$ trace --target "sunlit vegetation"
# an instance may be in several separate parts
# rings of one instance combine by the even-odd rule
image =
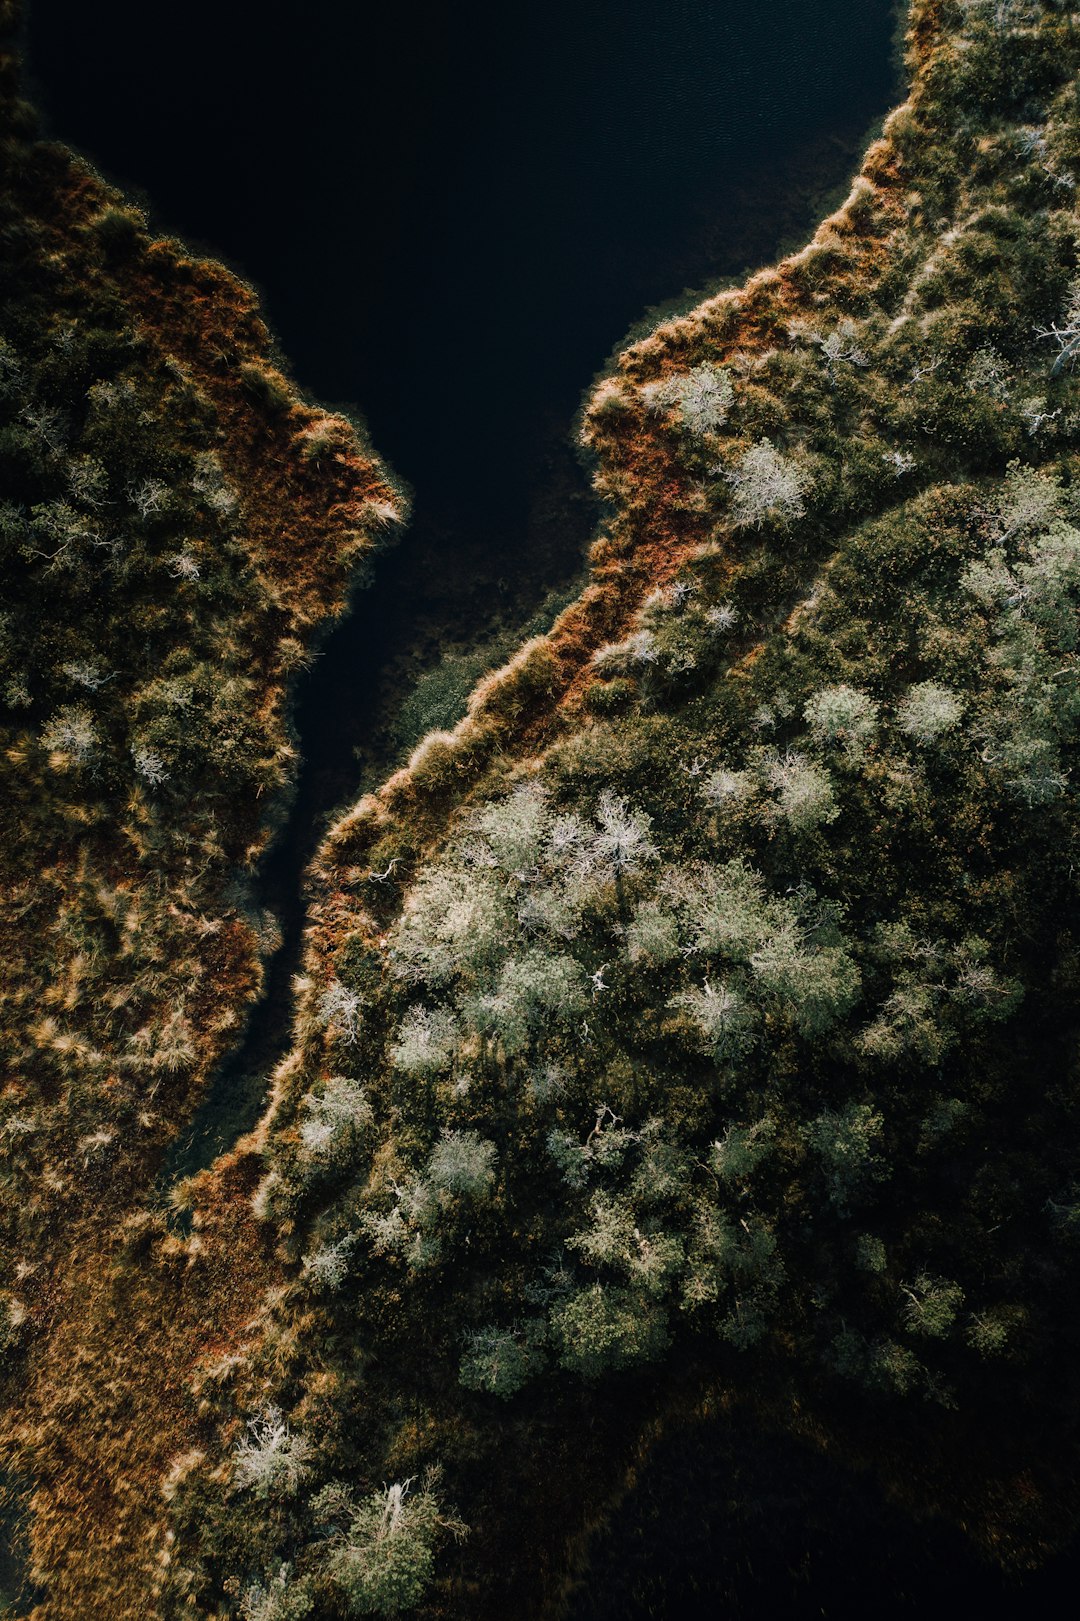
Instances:
[[[433,725],[404,768],[332,829],[315,868],[293,1037],[259,1132],[192,1184],[154,1193],[162,1153],[238,1033],[276,930],[252,908],[250,877],[290,783],[289,686],[401,504],[349,423],[301,403],[274,362],[250,292],[220,268],[192,260],[61,149],[37,145],[8,78],[0,413],[6,944],[0,1377],[8,1405],[2,1461],[37,1490],[28,1538],[47,1616],[540,1618],[557,1612],[567,1576],[660,1426],[721,1402],[873,1473],[901,1505],[950,1518],[998,1563],[1035,1564],[1075,1522],[1076,1264],[1077,729],[1080,724],[1080,467],[1077,26],[1065,7],[1035,0],[918,0],[909,37],[913,92],[872,148],[847,202],[802,252],[633,344],[594,392],[581,429],[605,512],[584,594],[460,705],[465,675],[450,662],[417,697],[403,735]]]
[[[406,770],[344,818],[323,849],[294,1051],[278,1073],[255,1204],[290,1280],[268,1306],[261,1344],[215,1385],[214,1437],[171,1500],[180,1557],[169,1614],[229,1613],[229,1594],[279,1579],[329,1615],[543,1616],[649,1426],[711,1389],[875,1472],[911,1509],[950,1515],[999,1561],[1036,1561],[1070,1521],[1076,1420],[1075,931],[1080,522],[1076,476],[1077,33],[1067,12],[1034,3],[916,5],[911,35],[912,97],[888,122],[845,206],[802,253],[635,344],[596,391],[582,429],[610,515],[593,551],[593,584],[552,630],[481,687],[457,730],[427,738]],[[272,1393],[311,1475],[257,1515],[231,1464]]]
[[[107,1550],[140,1538],[121,1529],[137,1501],[129,1480],[154,1478],[171,1456],[161,1390],[178,1379],[159,1329],[179,1307],[136,1308],[113,1345],[115,1265],[162,1159],[255,999],[277,926],[255,903],[251,876],[287,801],[295,761],[287,716],[291,686],[320,628],[337,617],[402,504],[351,423],[305,405],[275,364],[253,293],[228,272],[152,235],[143,217],[63,148],[36,141],[5,45],[1,110],[3,161],[0,344],[0,795],[3,801],[3,1058],[0,1083],[0,1369],[5,1406],[0,1459],[38,1488],[30,1551],[59,1615],[119,1615],[132,1570]],[[101,1515],[95,1552],[85,1537],[86,1519]],[[17,19],[4,7],[4,36]]]

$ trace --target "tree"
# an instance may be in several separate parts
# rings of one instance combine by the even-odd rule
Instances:
[[[531,1319],[519,1327],[512,1329],[491,1327],[475,1332],[468,1337],[459,1373],[460,1383],[467,1389],[489,1393],[507,1401],[544,1365],[543,1344],[547,1327],[544,1319]]]
[[[562,1021],[585,1012],[589,1004],[584,970],[574,958],[545,949],[535,949],[505,961],[495,990],[467,1002],[465,1013],[467,1021],[497,1037],[507,1055],[513,1056],[526,1050],[532,1038],[538,1035],[552,1020]]]
[[[367,1495],[356,1507],[341,1488],[324,1489],[314,1504],[316,1512],[343,1508],[351,1514],[347,1528],[336,1531],[330,1538],[329,1574],[341,1593],[352,1616],[395,1616],[419,1602],[429,1582],[434,1564],[434,1540],[441,1523],[438,1501],[431,1489],[412,1490],[412,1480],[404,1480]]]
[[[886,1175],[884,1164],[878,1152],[883,1130],[883,1116],[868,1103],[851,1102],[839,1110],[824,1110],[805,1127],[805,1137],[823,1169],[829,1201],[839,1214],[847,1214],[850,1205],[866,1191],[870,1184]]]
[[[567,1247],[578,1251],[590,1264],[606,1266],[620,1272],[650,1295],[662,1292],[670,1275],[678,1270],[683,1258],[682,1242],[672,1235],[654,1230],[644,1230],[630,1204],[624,1199],[598,1191],[591,1199],[592,1225],[567,1239]]]
[[[861,982],[859,970],[843,946],[830,944],[809,945],[794,920],[773,933],[751,957],[750,963],[756,982],[769,997],[789,1007],[799,1030],[806,1035],[822,1034],[855,1005]]]
[[[358,1235],[349,1233],[331,1244],[324,1245],[303,1258],[303,1274],[317,1287],[323,1288],[332,1293],[341,1287],[348,1275],[349,1259]]]
[[[551,1310],[551,1323],[556,1342],[560,1347],[559,1364],[590,1379],[658,1357],[668,1345],[667,1316],[657,1303],[624,1288],[612,1288],[597,1283],[573,1294]]]
[[[593,862],[618,877],[638,870],[641,866],[657,859],[658,852],[649,835],[651,819],[646,813],[631,810],[625,798],[605,789],[599,797],[596,810],[599,830],[594,839],[591,852]]]
[[[953,1281],[921,1273],[911,1285],[903,1285],[902,1291],[906,1299],[903,1315],[904,1325],[910,1333],[929,1338],[943,1338],[947,1336],[964,1301],[964,1290]]]
[[[757,1167],[774,1149],[776,1126],[772,1118],[767,1115],[748,1125],[730,1124],[721,1139],[712,1144],[709,1157],[709,1165],[722,1182],[740,1183],[749,1177]]]

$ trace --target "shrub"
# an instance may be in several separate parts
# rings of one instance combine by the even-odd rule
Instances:
[[[315,1158],[326,1160],[339,1158],[354,1149],[358,1140],[368,1134],[374,1123],[373,1113],[362,1086],[344,1077],[336,1076],[327,1080],[319,1092],[308,1092],[302,1102],[307,1115],[300,1128],[300,1139],[307,1152]]]
[[[320,997],[318,1005],[318,1016],[321,1023],[337,1039],[351,1045],[358,1039],[361,1002],[359,995],[349,989],[335,977]]]
[[[54,758],[54,762],[62,767],[73,767],[78,769],[90,766],[96,761],[99,751],[99,738],[93,714],[83,705],[69,705],[61,708],[50,719],[41,733],[41,744]]]
[[[803,712],[815,741],[823,745],[840,746],[851,760],[863,759],[867,745],[873,740],[877,730],[878,706],[867,694],[846,684],[820,690],[810,699]]]
[[[732,511],[736,522],[758,528],[769,520],[786,525],[805,513],[804,496],[809,486],[809,476],[793,459],[782,454],[764,437],[743,456],[737,467],[725,469],[723,475],[732,492]]]
[[[899,727],[919,745],[929,745],[957,726],[964,712],[964,700],[950,689],[932,682],[925,682],[911,688],[896,712]]]
[[[839,810],[831,779],[823,767],[794,751],[773,760],[766,768],[766,779],[770,788],[778,794],[780,811],[795,832],[807,832],[836,818]]]
[[[446,1071],[452,1065],[460,1037],[459,1026],[453,1015],[442,1009],[432,1009],[417,1003],[409,1011],[399,1028],[390,1055],[394,1067],[408,1074],[433,1075]]]
[[[704,361],[685,375],[674,375],[660,383],[646,384],[642,391],[650,410],[674,409],[682,427],[697,437],[706,437],[719,431],[726,421],[736,396],[730,374],[726,369]]]
[[[291,1567],[286,1563],[264,1584],[258,1581],[245,1589],[240,1601],[240,1614],[244,1621],[301,1621],[311,1613],[314,1603],[306,1580],[291,1581]]]
[[[706,1049],[718,1057],[731,1056],[748,1049],[753,1043],[755,1035],[752,1010],[737,990],[720,982],[714,983],[706,979],[700,988],[695,986],[674,996],[668,1006],[685,1011],[703,1038]]]
[[[455,1194],[463,1194],[480,1199],[489,1195],[494,1184],[496,1149],[493,1143],[483,1140],[473,1131],[456,1132],[447,1130],[432,1152],[425,1175],[430,1186]]]
[[[5,1290],[0,1290],[0,1369],[17,1348],[22,1338],[26,1322],[26,1310],[20,1301]]]
[[[314,1448],[306,1438],[290,1430],[279,1408],[270,1405],[261,1415],[248,1420],[247,1432],[234,1452],[234,1481],[239,1489],[252,1489],[258,1497],[265,1498],[275,1493],[294,1494],[310,1471]]]

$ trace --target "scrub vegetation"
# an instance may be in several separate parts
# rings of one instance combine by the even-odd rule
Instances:
[[[1074,1524],[1076,1143],[1075,766],[1079,710],[1080,504],[1075,492],[1078,403],[1070,346],[1078,281],[1076,25],[1061,7],[921,4],[912,14],[912,99],[890,118],[846,204],[804,251],[636,343],[595,391],[581,431],[607,511],[585,595],[475,694],[458,729],[426,738],[407,768],[343,819],[321,851],[294,1050],[278,1073],[255,1208],[293,1279],[268,1303],[260,1345],[219,1384],[203,1461],[173,1499],[177,1554],[170,1614],[228,1613],[228,1595],[290,1563],[281,1603],[320,1614],[546,1615],[653,1428],[712,1392],[871,1470],[913,1512],[951,1517],[1001,1564],[1035,1564]],[[312,1444],[309,1480],[256,1511],[237,1474],[245,1424],[269,1394]],[[393,1522],[387,1493],[425,1479],[426,1511]],[[410,1584],[406,1597],[369,1577],[393,1551]]]
[[[0,1461],[35,1491],[31,1557],[59,1616],[128,1614],[116,1592],[137,1562],[146,1600],[146,1551],[129,1521],[146,1513],[133,1482],[156,1479],[182,1433],[179,1407],[168,1413],[178,1371],[162,1341],[169,1310],[139,1295],[123,1255],[155,1219],[145,1206],[164,1149],[187,1119],[256,997],[277,926],[255,903],[251,875],[286,804],[295,761],[287,717],[290,689],[320,630],[338,616],[402,503],[351,423],[305,405],[277,367],[252,291],[218,265],[191,258],[177,241],[155,239],[141,215],[63,148],[36,140],[9,48],[4,57],[0,365],[0,747],[3,1060],[0,1069]],[[183,1358],[220,1332],[205,1303],[175,1327]],[[5,35],[18,19],[4,8]]]
[[[229,460],[239,427],[185,440],[171,407],[169,449],[112,466],[92,436],[22,497],[22,590],[66,590],[65,544],[117,575],[125,622],[155,606],[139,639],[69,633],[72,607],[16,612],[12,633],[51,628],[12,662],[29,692],[13,709],[27,804],[58,833],[61,917],[91,917],[68,956],[36,921],[14,985],[55,1028],[5,1096],[13,1172],[36,1199],[81,1198],[76,1225],[128,1217],[99,1316],[79,1323],[55,1281],[48,1297],[67,1359],[43,1349],[36,1260],[3,1280],[0,1354],[87,1395],[56,1415],[68,1436],[109,1435],[103,1469],[143,1550],[108,1573],[71,1526],[60,1558],[56,1437],[40,1422],[12,1462],[42,1484],[32,1546],[50,1617],[92,1610],[93,1581],[118,1615],[275,1618],[557,1616],[606,1516],[666,1424],[724,1406],[872,1475],[899,1505],[961,1526],[990,1562],[1030,1568],[1067,1540],[1076,1523],[1077,1364],[1077,731],[1080,724],[1080,395],[1072,367],[1080,303],[1080,29],[1067,7],[1038,0],[915,0],[909,33],[910,100],[889,118],[845,204],[802,252],[636,342],[594,391],[581,428],[605,514],[583,595],[474,692],[464,721],[424,738],[407,766],[338,821],[315,862],[293,1040],[258,1133],[155,1213],[127,1165],[139,1110],[190,1108],[201,1061],[256,989],[254,925],[217,896],[260,839],[255,792],[229,747],[256,696],[259,745],[242,768],[276,792],[286,766],[263,760],[284,693],[279,634],[302,643],[326,580],[305,595],[294,547],[275,574],[228,502],[298,527],[302,499],[324,516],[306,542],[342,594],[364,524],[332,525],[348,490],[369,514],[391,497],[376,468],[292,402],[263,358],[195,380],[214,408],[293,456],[291,482],[266,490],[259,462]],[[117,1460],[133,1420],[83,1359],[105,1346],[118,1384],[133,1310],[163,1360],[161,1432],[133,1468]],[[121,289],[161,348],[184,298],[151,308],[157,266],[178,256],[133,232],[72,281]],[[214,969],[197,997],[199,949],[153,933],[158,911],[178,930],[189,913],[248,942],[243,989]],[[203,686],[186,661],[211,633],[238,651]],[[203,794],[228,860],[194,853]],[[221,570],[221,606],[172,607]],[[87,495],[80,457],[105,466],[101,511]],[[96,228],[66,200],[63,229],[79,244]],[[173,678],[198,724],[170,725]],[[35,162],[99,186],[53,149]],[[47,1108],[85,1111],[50,1139]]]

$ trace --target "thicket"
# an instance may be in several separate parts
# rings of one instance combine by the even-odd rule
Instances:
[[[597,394],[585,430],[613,516],[597,547],[597,602],[610,578],[646,557],[660,581],[631,624],[613,623],[573,692],[559,739],[537,756],[527,707],[506,729],[507,752],[449,818],[455,770],[466,784],[480,749],[476,724],[418,756],[413,817],[384,818],[368,870],[345,837],[332,847],[294,1051],[267,1136],[258,1208],[296,1270],[253,1365],[220,1389],[215,1456],[224,1461],[266,1384],[313,1443],[311,1483],[255,1522],[232,1462],[190,1475],[173,1508],[184,1570],[173,1613],[216,1613],[230,1580],[260,1581],[287,1556],[325,1614],[544,1614],[573,1541],[619,1484],[631,1441],[688,1392],[709,1385],[819,1436],[923,1507],[954,1514],[1001,1557],[1034,1558],[1075,1519],[1070,1473],[1080,1407],[1076,1376],[1076,765],[1080,715],[1078,401],[1070,363],[1078,275],[1076,25],[1059,6],[1009,3],[915,7],[913,100],[892,119],[845,211],[791,262],[636,345]],[[437,1464],[444,1472],[411,1549],[408,1598],[351,1583],[334,1549],[355,1535],[360,1569],[375,1569],[390,1486]],[[348,1488],[369,1514],[324,1530],[319,1492]],[[440,1531],[449,1505],[472,1527],[458,1554]],[[425,793],[451,825],[422,848]],[[535,1554],[508,1568],[527,1516]],[[566,653],[555,628],[546,671]],[[443,1571],[421,1602],[419,1576]]]

